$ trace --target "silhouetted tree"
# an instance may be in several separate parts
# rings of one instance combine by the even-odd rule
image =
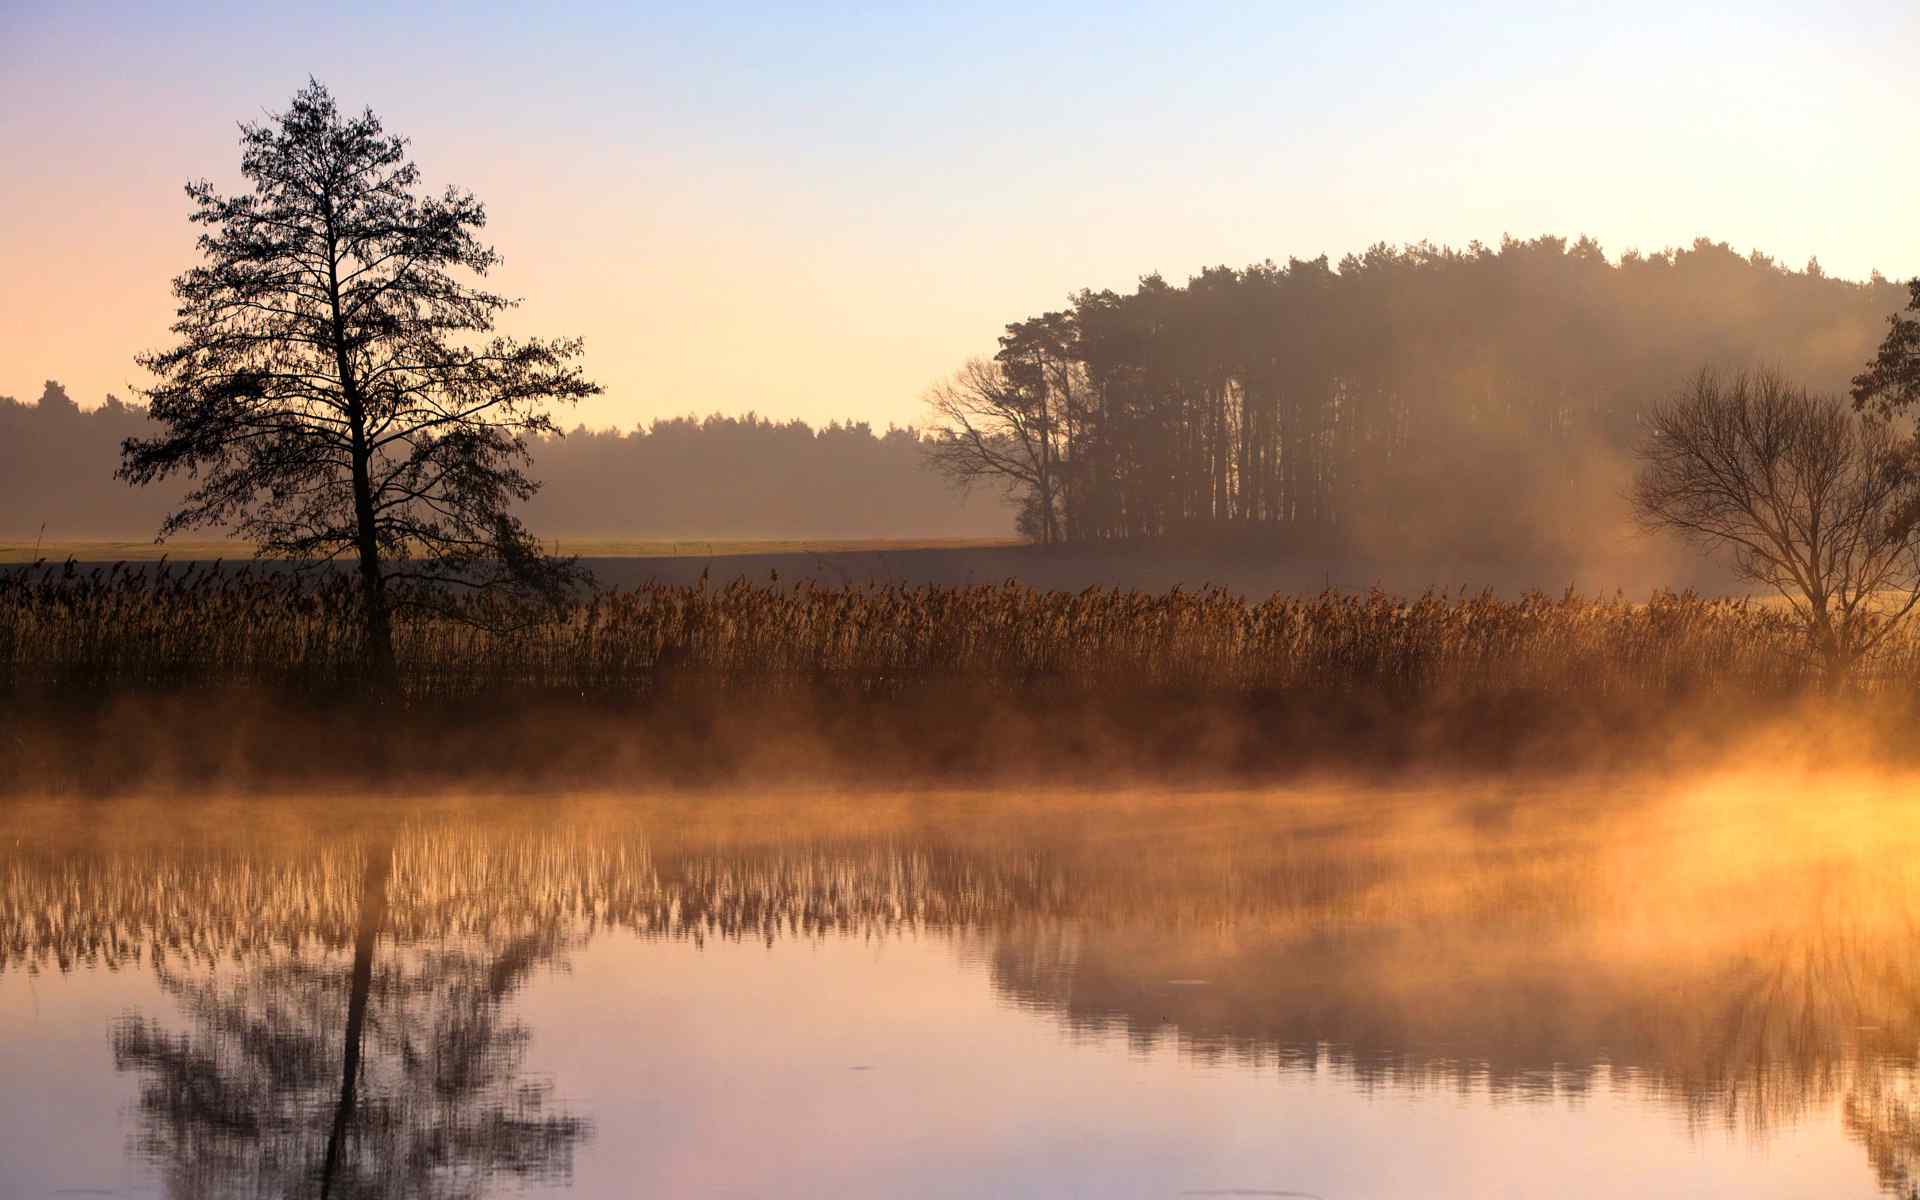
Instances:
[[[1907,619],[1920,599],[1920,512],[1897,436],[1885,421],[1855,414],[1843,401],[1790,386],[1778,373],[1740,374],[1726,380],[1706,370],[1679,396],[1655,406],[1649,415],[1631,500],[1637,515],[1650,527],[1669,530],[1731,553],[1735,572],[1784,596],[1806,629],[1810,647],[1837,681],[1853,663]]]
[[[176,279],[178,345],[139,360],[161,381],[144,394],[162,435],[127,440],[119,475],[137,486],[184,471],[197,484],[163,526],[162,535],[197,526],[225,526],[256,542],[263,553],[306,559],[355,558],[362,586],[369,662],[385,678],[394,670],[389,615],[394,603],[424,603],[447,587],[554,592],[570,579],[573,564],[547,559],[508,507],[537,490],[525,470],[527,436],[559,433],[543,407],[598,392],[574,364],[580,341],[481,339],[512,300],[463,284],[452,272],[482,276],[500,260],[474,236],[486,219],[481,203],[463,190],[423,197],[405,138],[387,135],[372,111],[344,118],[326,88],[311,80],[282,115],[242,127],[242,171],[252,190],[229,198],[204,181],[188,184],[205,262]]]
[[[1045,366],[1011,369],[1000,361],[974,360],[961,369],[952,381],[935,387],[927,397],[935,422],[935,438],[927,447],[928,462],[958,487],[966,489],[983,482],[997,484],[1019,505],[1018,528],[1022,534],[1042,544],[1052,544],[1060,538],[1059,507],[1063,491],[1062,423],[1056,405],[1057,394],[1049,389]]]
[[[1645,405],[1701,362],[1774,361],[1816,390],[1843,389],[1870,355],[1909,291],[1877,277],[1862,284],[1796,270],[1704,240],[1684,249],[1608,259],[1592,241],[1543,238],[1459,249],[1376,246],[1335,263],[1323,258],[1205,270],[1179,286],[1154,275],[1129,292],[1080,292],[1065,311],[1010,323],[994,361],[1006,372],[1049,381],[1057,536],[1076,543],[1250,535],[1280,550],[1402,559],[1472,556],[1519,562],[1584,555],[1597,542],[1631,534],[1623,496]],[[1023,527],[1042,538],[1045,512],[1026,486],[980,488],[958,500],[925,465],[922,434],[769,420],[748,416],[660,419],[641,429],[532,439],[529,472],[549,485],[517,511],[539,528],[570,535],[701,537],[985,536],[1024,510]],[[0,536],[114,536],[165,516],[177,494],[159,487],[106,499],[104,443],[153,435],[141,407],[113,404],[70,415],[69,405],[0,400]]]
[[[1050,448],[1059,533],[1072,542],[1249,536],[1286,548],[1398,558],[1480,555],[1513,559],[1588,551],[1599,519],[1625,526],[1619,498],[1646,403],[1701,361],[1776,360],[1816,387],[1838,387],[1857,370],[1899,294],[1882,278],[1858,285],[1701,239],[1688,249],[1608,259],[1594,240],[1548,237],[1457,249],[1377,245],[1332,265],[1326,258],[1206,269],[1180,286],[1151,274],[1131,293],[1081,291],[1066,311],[1008,324],[995,363],[1003,373],[968,399],[1012,412]],[[1014,489],[1038,524],[1032,454],[1002,455],[1002,443],[973,438],[941,408],[955,398],[952,386],[935,393],[934,418],[951,436],[939,464],[963,466],[962,483],[995,474]]]
[[[1903,413],[1920,399],[1920,277],[1909,282],[1910,300],[1905,311],[1889,316],[1890,328],[1868,368],[1853,379],[1853,394],[1856,404],[1864,408],[1870,406],[1883,415]]]

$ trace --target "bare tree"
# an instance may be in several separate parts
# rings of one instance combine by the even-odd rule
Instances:
[[[1019,387],[999,361],[973,358],[948,382],[935,386],[927,396],[933,438],[926,451],[930,464],[963,491],[981,483],[999,484],[1020,506],[1018,522],[1022,533],[1046,546],[1061,541],[1060,511],[1064,488],[1063,422],[1059,420],[1048,388]]]
[[[1682,393],[1651,409],[1640,449],[1642,464],[1630,495],[1637,517],[1649,528],[1670,530],[1730,554],[1739,577],[1769,587],[1785,599],[1806,631],[1810,655],[1837,681],[1911,615],[1920,599],[1920,533],[1913,482],[1901,440],[1885,421],[1855,414],[1843,400],[1794,387],[1776,372],[1741,373],[1728,378],[1703,370]]]
[[[573,577],[572,564],[548,559],[509,508],[538,488],[524,471],[529,438],[559,432],[545,407],[599,392],[578,370],[579,340],[514,340],[487,336],[512,300],[471,286],[458,276],[482,276],[500,260],[474,233],[486,222],[480,201],[458,189],[424,197],[404,138],[388,135],[372,111],[345,117],[323,85],[310,81],[282,115],[241,128],[241,171],[251,190],[223,197],[204,181],[188,185],[204,263],[176,279],[178,345],[139,360],[160,382],[144,394],[162,435],[126,440],[119,476],[138,486],[181,473],[196,485],[162,528],[163,535],[198,526],[225,526],[258,542],[261,552],[306,560],[357,559],[370,665],[386,680],[394,671],[389,612],[395,604],[431,602],[450,588],[555,593]]]

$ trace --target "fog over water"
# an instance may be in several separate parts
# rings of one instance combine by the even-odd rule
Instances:
[[[1920,155],[1920,4],[1811,6],[1352,5],[542,6],[179,6],[0,3],[0,147],[18,186],[0,188],[0,1108],[0,1199],[469,1200],[513,1196],[896,1200],[1920,1198]]]
[[[550,797],[363,797],[15,804],[0,819],[0,1061],[10,1076],[63,1081],[0,1131],[0,1191],[31,1197],[84,1187],[129,1194],[482,1195],[521,1185],[621,1194],[1051,1195],[1312,1194],[1869,1195],[1912,1185],[1920,995],[1912,780],[1864,770],[1739,769],[1675,776],[1180,791],[603,794]]]

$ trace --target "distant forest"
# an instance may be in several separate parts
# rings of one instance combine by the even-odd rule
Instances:
[[[1402,559],[1469,556],[1560,559],[1589,557],[1597,541],[1631,539],[1623,498],[1641,413],[1704,367],[1776,366],[1804,385],[1844,394],[1907,299],[1905,289],[1879,277],[1857,284],[1701,239],[1689,249],[1608,259],[1596,242],[1551,237],[1464,249],[1380,246],[1332,265],[1325,259],[1206,270],[1180,287],[1150,275],[1132,293],[1081,291],[1066,309],[1010,324],[995,356],[974,361],[934,394],[946,468],[957,478],[1014,480],[1023,530],[1040,541],[1253,540],[1337,555]]]
[[[1009,324],[998,350],[934,393],[929,430],[712,416],[661,420],[629,433],[580,431],[536,446],[532,474],[546,484],[524,513],[540,537],[985,537],[1013,533],[1077,543],[1253,541],[1320,558],[1593,562],[1637,541],[1623,502],[1641,413],[1705,366],[1773,365],[1810,386],[1843,394],[1907,299],[1905,288],[1878,277],[1853,283],[1704,240],[1687,249],[1609,259],[1594,241],[1547,238],[1457,249],[1378,246],[1358,256],[1206,270],[1180,287],[1151,275],[1129,293],[1081,291],[1065,309]],[[35,404],[0,397],[0,537],[143,537],[153,533],[179,488],[129,489],[111,478],[123,437],[149,432],[142,409],[114,400],[85,411],[52,382]],[[987,473],[963,496],[926,464],[937,432],[956,433],[953,403],[972,400],[971,420],[996,404],[1030,438],[1030,480]],[[1018,456],[1005,424],[984,430],[999,450]]]
[[[524,509],[530,527],[541,537],[779,538],[994,537],[1011,535],[1012,512],[996,491],[960,496],[924,466],[919,432],[894,427],[878,434],[865,423],[833,423],[817,430],[800,421],[776,422],[750,415],[657,420],[634,432],[575,430],[565,438],[536,444],[532,475],[546,486]],[[37,404],[0,396],[0,538],[33,539],[44,523],[48,537],[150,538],[183,490],[176,484],[134,490],[112,479],[122,438],[153,433],[142,408],[109,397],[102,406],[83,411],[58,383],[48,382]]]

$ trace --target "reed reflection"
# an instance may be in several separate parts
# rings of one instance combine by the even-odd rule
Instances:
[[[553,1105],[549,1083],[524,1077],[521,1067],[530,1032],[506,1015],[505,1002],[536,966],[551,961],[564,942],[560,927],[447,934],[432,940],[398,941],[386,926],[394,851],[378,844],[366,848],[351,946],[342,954],[288,929],[276,945],[209,968],[154,942],[151,968],[190,1026],[176,1033],[158,1016],[129,1015],[113,1031],[114,1067],[140,1077],[134,1150],[157,1166],[171,1196],[478,1197],[494,1179],[564,1179],[588,1122]]]
[[[699,829],[641,805],[541,824],[456,821],[410,824],[387,837],[173,848],[21,840],[0,853],[0,969],[151,963],[191,1025],[184,1035],[145,1015],[115,1030],[116,1063],[141,1078],[139,1150],[162,1162],[180,1194],[329,1187],[333,1195],[477,1195],[490,1179],[562,1177],[588,1127],[520,1069],[529,1034],[506,1003],[535,969],[608,928],[688,941],[881,937],[912,930],[946,937],[1004,999],[1080,1035],[1112,1035],[1247,1069],[1325,1074],[1360,1088],[1451,1089],[1496,1100],[1576,1096],[1599,1087],[1673,1109],[1681,1121],[1767,1133],[1820,1112],[1836,1112],[1887,1188],[1912,1193],[1919,1165],[1920,837],[1895,788],[1843,788],[1814,802],[1747,781],[1638,796],[1597,790],[1144,798],[945,811],[936,806],[851,822],[793,812],[778,835],[757,819]]]

